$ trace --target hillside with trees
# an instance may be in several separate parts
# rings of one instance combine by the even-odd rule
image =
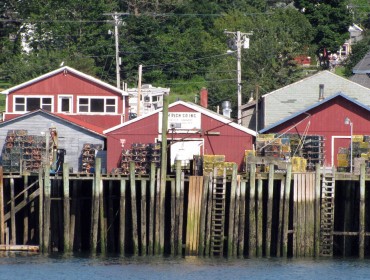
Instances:
[[[255,0],[246,1],[216,0],[142,0],[111,1],[103,0],[35,0],[25,1],[5,0],[5,5],[0,8],[0,80],[6,85],[15,85],[60,67],[61,63],[72,67],[115,85],[115,41],[112,33],[115,23],[111,15],[115,11],[122,13],[118,27],[119,33],[119,54],[121,58],[121,79],[131,86],[137,86],[138,66],[143,65],[143,83],[148,83],[158,86],[171,87],[171,97],[194,101],[196,95],[203,86],[209,88],[210,106],[220,105],[223,100],[229,100],[236,106],[236,61],[235,52],[228,52],[231,38],[223,30],[247,32],[254,33],[250,37],[250,49],[242,49],[242,94],[245,103],[258,84],[261,94],[285,85],[299,79],[308,73],[307,69],[303,69],[296,64],[294,57],[301,55],[316,57],[322,47],[335,52],[348,36],[348,27],[352,22],[356,5],[356,15],[365,25],[368,20],[366,16],[366,7],[362,8],[361,0],[353,1],[327,1],[297,0],[293,1]],[[315,64],[312,70],[317,69]],[[350,10],[348,4],[353,6]]]

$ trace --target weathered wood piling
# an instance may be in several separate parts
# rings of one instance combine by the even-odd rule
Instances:
[[[62,251],[67,253],[74,251],[87,251],[93,254],[117,253],[123,255],[182,255],[244,257],[307,257],[325,255],[357,256],[363,258],[369,256],[368,231],[370,221],[368,217],[370,198],[367,189],[370,179],[362,165],[359,174],[339,173],[330,173],[326,170],[307,173],[292,173],[292,167],[289,163],[285,172],[277,172],[272,164],[266,172],[258,172],[255,164],[248,165],[248,173],[238,174],[236,164],[229,175],[219,170],[202,176],[185,176],[179,161],[175,165],[175,173],[164,176],[152,163],[149,175],[136,176],[134,162],[130,166],[131,173],[127,176],[116,174],[101,174],[100,162],[97,158],[95,174],[70,174],[68,164],[63,164],[63,174],[50,174],[50,170],[46,167],[37,174],[4,174],[0,166],[0,244],[4,248],[25,248],[37,246],[41,252]]]

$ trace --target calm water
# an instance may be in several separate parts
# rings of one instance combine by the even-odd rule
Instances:
[[[320,259],[316,260],[310,259],[259,259],[255,260],[245,259],[237,259],[231,260],[221,259],[215,260],[199,258],[175,258],[143,257],[135,258],[91,257],[51,255],[49,256],[35,255],[5,254],[0,257],[0,279],[22,279],[26,280],[41,279],[64,279],[69,280],[78,279],[82,280],[109,279],[149,279],[153,280],[172,279],[208,280],[227,279],[299,279],[370,279],[370,260],[361,261],[353,259],[348,260],[338,259]]]

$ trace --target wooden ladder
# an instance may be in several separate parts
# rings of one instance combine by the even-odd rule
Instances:
[[[211,252],[211,256],[223,256],[224,240],[224,234],[225,212],[225,208],[226,186],[226,177],[225,170],[222,182],[220,184],[220,177],[217,177],[217,171],[215,168],[213,179],[212,205],[211,220],[211,244],[210,248]]]
[[[320,224],[320,256],[333,256],[333,242],[334,220],[334,204],[335,182],[335,178],[333,174],[324,174],[323,175],[321,193],[321,201]]]

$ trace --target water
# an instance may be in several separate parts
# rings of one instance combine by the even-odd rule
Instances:
[[[50,279],[57,280],[61,279],[72,280],[77,279],[81,280],[86,279],[90,280],[103,279],[141,279],[160,280],[173,279],[177,280],[184,279],[194,280],[241,279],[323,279],[327,280],[334,279],[370,279],[370,260],[360,261],[356,259],[280,259],[275,258],[269,259],[235,259],[231,260],[221,259],[211,259],[190,257],[184,258],[140,257],[135,258],[111,257],[95,257],[52,255],[48,256],[39,255],[7,254],[0,257],[0,279],[20,279],[24,280],[43,279]]]

